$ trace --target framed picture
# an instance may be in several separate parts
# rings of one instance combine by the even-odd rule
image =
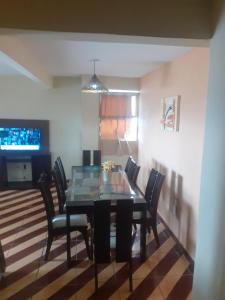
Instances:
[[[162,109],[161,116],[161,126],[162,130],[169,131],[178,131],[179,129],[179,122],[180,96],[172,96],[170,97],[166,97],[161,99],[161,105]]]

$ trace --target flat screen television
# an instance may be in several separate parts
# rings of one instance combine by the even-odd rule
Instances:
[[[40,150],[41,142],[41,132],[39,128],[18,128],[14,127],[6,128],[1,128],[0,126],[0,150],[7,151],[38,151]]]
[[[7,155],[8,157],[29,155],[37,155],[49,153],[49,120],[16,119],[0,119],[0,155]]]

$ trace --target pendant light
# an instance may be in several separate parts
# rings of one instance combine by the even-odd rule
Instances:
[[[93,63],[93,74],[90,80],[87,84],[83,86],[82,91],[82,92],[87,93],[107,93],[108,91],[108,90],[105,86],[99,79],[95,73],[95,63],[99,61],[98,59],[94,59],[90,61]]]

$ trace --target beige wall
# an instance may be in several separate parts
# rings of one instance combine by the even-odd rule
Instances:
[[[156,167],[166,174],[166,181],[164,185],[159,206],[160,213],[171,229],[191,255],[194,256],[195,250],[196,230],[199,198],[201,165],[203,146],[206,97],[208,74],[208,49],[194,49],[171,63],[163,65],[162,67],[142,78],[141,83],[139,138],[139,161],[141,165],[141,171],[139,179],[139,183],[144,190],[149,171],[152,167]],[[180,112],[180,128],[178,132],[168,132],[161,130],[160,124],[161,102],[162,97],[170,96],[181,95]]]

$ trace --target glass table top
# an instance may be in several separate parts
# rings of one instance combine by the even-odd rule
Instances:
[[[134,202],[141,202],[145,201],[143,197],[138,188],[132,185],[129,181],[125,172],[119,168],[116,168],[111,171],[107,172],[103,171],[100,167],[94,166],[89,166],[85,167],[79,166],[73,166],[72,169],[72,177],[68,187],[66,205],[75,205],[75,201],[77,206],[78,204],[84,205],[84,201],[93,201],[102,200],[109,199],[107,200],[127,199],[131,198],[134,199]]]

